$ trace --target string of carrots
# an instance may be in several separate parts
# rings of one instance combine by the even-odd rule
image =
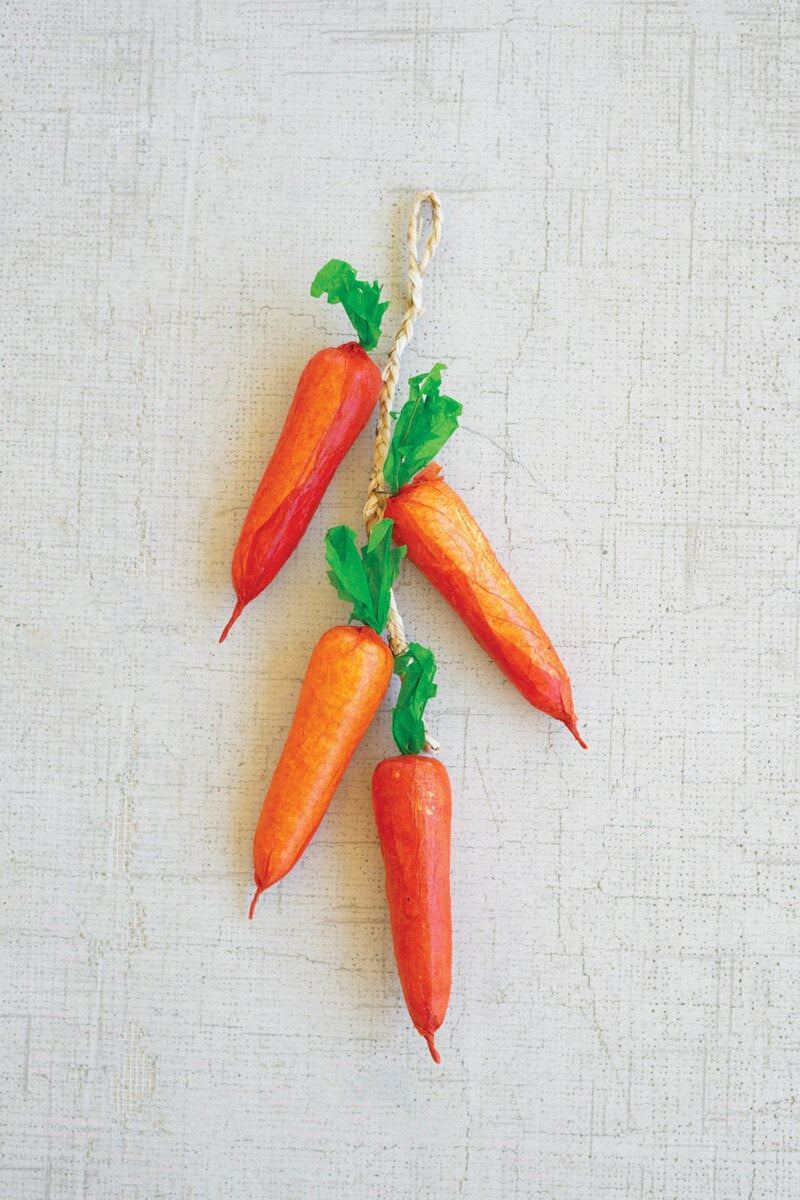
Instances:
[[[423,753],[430,745],[424,721],[426,703],[437,694],[433,651],[415,642],[405,644],[392,590],[406,556],[454,608],[482,647],[531,704],[565,724],[580,743],[569,678],[541,624],[507,574],[465,503],[444,480],[435,458],[456,429],[463,406],[441,392],[443,363],[409,380],[409,398],[394,418],[391,441],[384,438],[401,353],[421,307],[419,261],[409,233],[409,309],[391,348],[383,378],[367,352],[377,346],[384,310],[379,285],[360,282],[350,265],[333,259],[316,275],[311,291],[345,307],[360,341],[317,352],[303,371],[281,435],[247,514],[233,557],[232,575],[237,601],[220,642],[246,605],[268,586],[300,541],[339,463],[368,419],[381,393],[371,494],[376,494],[380,519],[373,515],[366,544],[357,548],[355,532],[345,524],[329,530],[324,541],[329,577],[340,597],[351,605],[349,624],[332,627],[318,641],[309,660],[291,727],[264,800],[253,841],[255,894],[249,910],[252,917],[259,896],[294,867],[317,830],[352,757],[387,692],[393,671],[402,681],[392,715],[392,731],[400,754],[377,763],[372,780],[372,803],[386,874],[386,892],[397,968],[409,1015],[438,1063],[435,1035],[444,1020],[450,996],[452,945],[450,876],[451,786],[444,763]],[[414,231],[421,201],[439,207],[434,195],[418,196],[409,229]],[[388,620],[392,650],[383,637]]]

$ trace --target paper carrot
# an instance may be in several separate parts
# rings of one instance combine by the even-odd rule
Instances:
[[[379,762],[373,774],[372,799],[385,869],[387,895],[395,958],[407,1008],[416,1029],[425,1038],[434,1061],[441,1061],[433,1037],[444,1020],[450,996],[452,944],[450,878],[451,789],[447,770],[440,761],[420,754],[425,740],[423,717],[426,701],[436,693],[434,655],[428,649],[411,642],[406,653],[394,661],[403,683],[393,714],[393,732],[402,754]]]
[[[360,340],[316,352],[303,371],[279,439],[250,506],[233,555],[232,578],[237,600],[233,613],[220,638],[222,642],[245,606],[266,588],[296,548],[343,457],[365,425],[375,405],[381,385],[381,373],[366,352],[377,345],[383,313],[389,303],[381,303],[379,284],[359,282],[352,267],[333,259],[317,275],[310,290],[314,297],[327,293],[329,303],[342,303]]]
[[[391,521],[383,520],[375,527],[366,546],[357,551],[354,532],[344,525],[330,530],[325,540],[330,577],[340,595],[353,604],[352,618],[363,623],[361,627],[339,626],[327,631],[317,643],[307,668],[294,719],[265,798],[254,838],[254,877],[257,890],[250,909],[251,918],[259,895],[291,870],[306,848],[324,816],[352,756],[386,693],[393,669],[392,653],[381,637],[389,606],[389,594],[405,551],[391,547]]]
[[[487,539],[462,499],[441,477],[439,465],[429,462],[454,431],[462,407],[440,393],[442,365],[438,364],[432,371],[411,381],[411,396],[397,420],[384,474],[390,493],[385,512],[395,521],[394,538],[407,547],[409,558],[462,618],[478,642],[531,704],[565,724],[581,745],[568,675],[537,617],[500,564]]]

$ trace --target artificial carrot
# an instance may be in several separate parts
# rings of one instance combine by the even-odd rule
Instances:
[[[292,726],[268,790],[255,833],[254,850],[256,897],[291,870],[303,853],[326,812],[353,753],[362,738],[386,692],[392,672],[392,655],[386,644],[371,628],[339,626],[328,630],[317,643],[308,664]]]
[[[394,656],[380,636],[388,612],[390,591],[404,552],[391,546],[391,521],[385,520],[375,526],[368,543],[358,554],[353,531],[344,526],[330,530],[325,541],[331,576],[340,594],[353,602],[353,616],[364,623],[362,628],[341,626],[328,630],[317,643],[308,665],[292,725],[264,801],[254,837],[254,877],[257,890],[250,908],[251,918],[259,895],[293,868],[318,828],[352,755],[373,718],[390,682]]]
[[[429,373],[410,380],[410,396],[397,418],[384,469],[384,477],[389,496],[385,511],[395,522],[394,539],[407,546],[409,558],[457,611],[477,640],[516,687],[533,705],[564,723],[585,748],[577,728],[569,678],[541,624],[498,561],[485,535],[459,496],[442,480],[439,466],[431,461],[456,429],[462,406],[440,392],[442,364],[436,364]]]
[[[386,873],[386,889],[396,961],[406,1004],[413,1024],[426,1041],[434,1061],[441,1061],[433,1039],[444,1019],[450,997],[452,943],[451,926],[450,865],[451,791],[448,773],[441,762],[431,757],[402,755],[381,761],[374,771],[372,786],[373,804]]]
[[[233,613],[220,638],[221,643],[246,605],[266,588],[296,548],[340,462],[368,420],[381,387],[381,372],[366,352],[377,344],[383,312],[388,304],[379,302],[380,287],[358,281],[351,266],[333,259],[316,275],[311,291],[315,297],[327,292],[329,303],[342,302],[359,336],[359,340],[316,352],[303,371],[279,439],[250,506],[233,555],[232,579],[237,598]]]
[[[406,546],[409,558],[460,615],[476,639],[514,685],[536,707],[564,723],[584,749],[585,744],[578,731],[569,677],[538,619],[499,562],[488,541],[462,499],[443,479],[438,464],[430,464],[388,501],[386,512],[395,521],[395,538]]]
[[[416,1029],[425,1038],[434,1061],[441,1061],[433,1039],[444,1019],[450,997],[452,948],[450,874],[451,791],[448,774],[442,762],[420,754],[425,738],[422,714],[427,698],[435,694],[435,662],[430,651],[411,642],[407,653],[396,658],[396,669],[404,681],[393,717],[393,729],[401,754],[378,763],[372,779],[373,805],[385,869],[386,890],[396,963],[408,1012]]]

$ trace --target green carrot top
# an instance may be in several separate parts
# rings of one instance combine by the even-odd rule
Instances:
[[[380,335],[383,315],[390,302],[380,302],[381,286],[375,281],[371,284],[358,280],[354,268],[342,260],[332,259],[316,275],[311,286],[311,296],[316,297],[327,294],[329,304],[341,303],[353,326],[362,347],[367,351],[376,348]]]
[[[342,599],[354,605],[350,620],[357,620],[370,627],[378,634],[382,634],[388,615],[392,587],[397,577],[407,547],[392,547],[393,520],[385,518],[373,527],[366,544],[359,550],[356,546],[354,530],[346,525],[340,525],[329,530],[325,537],[326,557],[330,567],[328,577]]]
[[[409,380],[409,398],[399,413],[392,414],[396,422],[384,469],[384,476],[389,493],[395,494],[432,460],[458,426],[458,418],[462,411],[462,405],[451,398],[440,393],[442,371],[447,368],[438,362],[427,374],[419,375]]]
[[[411,641],[406,652],[396,657],[394,669],[402,681],[399,695],[392,714],[392,728],[395,741],[402,754],[418,754],[424,749],[426,737],[423,717],[427,701],[437,694],[437,686],[434,681],[436,673],[436,662],[432,650]]]

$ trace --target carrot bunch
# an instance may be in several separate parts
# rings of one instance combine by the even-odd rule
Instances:
[[[443,363],[409,380],[409,398],[397,414],[387,452],[385,436],[399,353],[419,312],[419,280],[438,240],[438,200],[427,192],[418,197],[409,227],[410,256],[416,271],[404,324],[391,350],[382,389],[380,372],[367,353],[377,345],[384,309],[379,285],[360,282],[348,264],[332,259],[315,278],[311,291],[345,307],[360,340],[315,353],[303,371],[280,438],[250,506],[233,557],[232,575],[237,601],[221,642],[244,607],[270,583],[300,541],[340,461],[368,419],[380,392],[380,416],[370,494],[379,511],[369,510],[367,543],[358,548],[354,531],[344,524],[329,530],[324,541],[329,579],[351,609],[349,624],[335,626],[322,635],[310,655],[292,723],[264,799],[253,842],[255,892],[250,918],[260,895],[294,868],[322,821],[352,757],[386,695],[394,671],[401,683],[392,715],[392,730],[399,753],[376,764],[372,780],[372,802],[385,871],[385,887],[398,974],[411,1020],[438,1064],[435,1036],[445,1017],[450,995],[452,951],[450,864],[452,797],[448,773],[442,762],[426,753],[432,745],[423,720],[427,702],[436,695],[436,661],[431,650],[415,642],[405,643],[392,589],[406,555],[456,611],[481,646],[531,704],[564,724],[582,746],[568,675],[540,622],[497,558],[484,533],[457,492],[445,481],[435,458],[457,428],[463,406],[442,392]],[[421,201],[430,201],[435,227],[421,260],[416,257],[416,222]],[[389,646],[382,637],[389,621]]]

